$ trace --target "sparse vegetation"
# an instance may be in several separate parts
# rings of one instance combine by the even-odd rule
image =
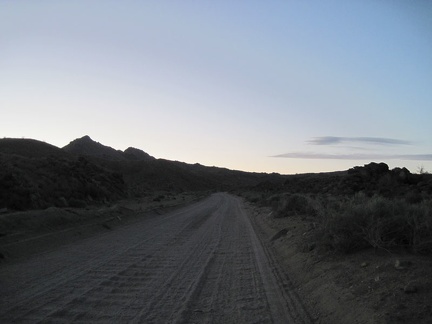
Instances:
[[[0,154],[0,208],[15,210],[42,209],[50,207],[84,207],[91,203],[101,203],[126,197],[125,185],[121,175],[101,167],[82,157],[55,157],[51,156],[41,157],[31,157],[16,155]]]
[[[419,174],[430,174],[424,167],[423,165],[422,165],[418,167],[417,172]]]
[[[256,202],[260,192],[259,204],[272,207],[274,218],[300,216],[312,224],[313,231],[305,236],[305,240],[314,241],[318,247],[343,253],[351,253],[366,249],[384,250],[394,252],[403,250],[419,254],[432,254],[432,176],[426,173],[412,174],[405,168],[396,168],[390,171],[385,163],[372,163],[361,167],[355,167],[344,173],[295,175],[288,178],[283,186],[276,187],[263,184],[243,195],[252,202]]]
[[[301,194],[286,194],[279,197],[277,196],[269,199],[275,203],[275,217],[286,217],[290,215],[306,215],[304,214],[316,215],[317,209],[315,205],[315,201],[309,195]],[[278,197],[280,199],[274,199]]]
[[[377,195],[370,197],[362,192],[350,197],[342,197],[319,195],[284,194],[277,196],[270,197],[268,201],[273,208],[275,217],[303,216],[308,218],[315,226],[314,239],[321,247],[339,252],[350,253],[370,248],[392,251],[403,249],[415,253],[432,254],[432,199],[412,201],[412,197],[406,200],[388,198]]]
[[[389,199],[379,196],[368,197],[363,194],[358,194],[353,197],[339,202],[328,203],[322,206],[318,212],[319,218],[317,236],[322,245],[341,252],[353,252],[364,249],[370,248],[387,250],[406,249],[415,253],[432,253],[432,200],[424,201],[412,204],[402,200]]]

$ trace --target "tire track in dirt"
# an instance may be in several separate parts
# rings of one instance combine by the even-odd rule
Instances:
[[[86,240],[80,244],[65,248],[55,252],[43,254],[30,260],[6,267],[6,269],[0,269],[0,286],[3,293],[0,302],[0,312],[4,313],[0,317],[10,320],[17,320],[21,318],[27,318],[33,322],[52,313],[73,300],[75,304],[80,300],[79,296],[93,290],[106,286],[106,280],[125,270],[126,265],[133,268],[134,252],[150,264],[154,255],[174,244],[179,233],[166,228],[171,219],[175,221],[173,225],[174,229],[181,232],[196,222],[195,209],[200,214],[206,214],[210,208],[215,208],[214,203],[208,207],[208,202],[196,204],[165,216],[145,221],[137,226],[131,226],[91,239]],[[102,289],[101,293],[106,293],[108,289]],[[140,245],[146,247],[140,250]],[[114,263],[121,266],[113,266]]]
[[[0,322],[41,323],[94,323],[119,322],[142,323],[284,323],[288,320],[293,323],[309,323],[307,316],[301,310],[301,302],[286,290],[285,281],[279,283],[281,270],[261,244],[239,200],[227,194],[215,194],[203,201],[167,214],[144,219],[140,222],[40,255],[18,263],[6,265],[0,269]]]
[[[266,286],[267,296],[273,317],[274,321],[280,323],[288,321],[291,323],[300,323],[307,324],[313,322],[312,318],[301,301],[295,290],[294,286],[286,273],[282,268],[273,255],[260,240],[254,229],[254,225],[241,207],[240,203],[237,201],[237,208],[240,215],[244,218],[252,238],[252,245],[254,249],[255,255],[258,261],[259,270]]]

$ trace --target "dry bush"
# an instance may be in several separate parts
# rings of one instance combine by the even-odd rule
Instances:
[[[292,215],[310,215],[314,216],[317,214],[319,205],[317,203],[314,199],[307,195],[301,194],[286,194],[279,197],[279,200],[272,196],[271,200],[273,203],[273,207],[275,210],[275,217],[286,217]]]
[[[432,253],[432,200],[415,203],[408,203],[404,200],[389,199],[379,196],[368,197],[360,193],[351,198],[348,198],[337,203],[322,205],[324,207],[319,211],[320,227],[318,235],[321,244],[337,251],[348,253],[370,248],[387,250],[405,248],[417,253]]]
[[[407,211],[408,224],[410,232],[409,233],[409,244],[412,248],[414,252],[419,253],[432,253],[432,199],[430,200],[420,202],[422,203],[415,204],[408,206]]]
[[[318,195],[292,194],[273,195],[267,199],[267,204],[273,207],[275,217],[285,217],[295,215],[309,216],[313,217],[318,225],[315,235],[318,245],[338,252],[349,253],[371,248],[392,251],[404,249],[415,253],[432,254],[432,199],[422,199],[416,194],[408,194],[406,199],[388,198],[377,195],[370,197],[361,192],[350,197]]]

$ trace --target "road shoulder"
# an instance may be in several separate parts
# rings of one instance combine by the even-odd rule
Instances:
[[[57,249],[59,247],[111,231],[119,227],[134,223],[146,217],[156,217],[160,215],[193,203],[209,195],[205,192],[185,193],[174,195],[157,195],[156,198],[151,197],[122,200],[109,205],[97,206],[91,206],[84,208],[62,208],[52,207],[42,210],[34,210],[0,214],[0,264],[12,262]]]
[[[297,216],[282,218],[274,218],[269,208],[263,208],[245,202],[256,231],[266,248],[273,253],[289,277],[295,289],[316,323],[430,323],[432,316],[430,301],[432,297],[432,281],[430,275],[432,271],[432,263],[430,259],[418,256],[382,254],[370,251],[349,255],[335,255],[318,249],[309,238],[313,225],[306,217]],[[405,269],[394,267],[398,260],[410,264]]]

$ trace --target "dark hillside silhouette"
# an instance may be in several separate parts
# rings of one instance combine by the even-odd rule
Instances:
[[[93,141],[88,135],[84,136],[84,137],[74,140],[64,147],[63,146],[63,150],[70,153],[80,155],[85,155],[98,157],[111,160],[125,160],[125,157],[123,156],[123,152],[116,150],[111,147],[103,145],[101,143]]]
[[[68,157],[69,155],[67,152],[53,145],[40,141],[32,139],[2,138],[4,139],[0,139],[0,154],[17,155],[34,158],[45,157],[49,156],[62,157]]]
[[[121,198],[151,196],[160,191],[177,193],[187,191],[202,191],[213,190],[224,191],[247,186],[254,186],[263,181],[281,185],[286,177],[277,174],[251,173],[220,168],[160,159],[156,159],[145,152],[135,148],[129,148],[123,152],[93,141],[88,135],[73,141],[62,149],[36,140],[10,139],[0,140],[0,208],[19,210],[44,208],[52,206],[63,207],[83,207],[90,204],[101,204]]]
[[[69,153],[100,158],[101,159],[117,161],[134,160],[153,160],[156,159],[145,152],[139,149],[130,147],[123,152],[120,150],[116,150],[113,148],[92,140],[88,135],[84,136],[84,137],[74,140],[61,149]]]

